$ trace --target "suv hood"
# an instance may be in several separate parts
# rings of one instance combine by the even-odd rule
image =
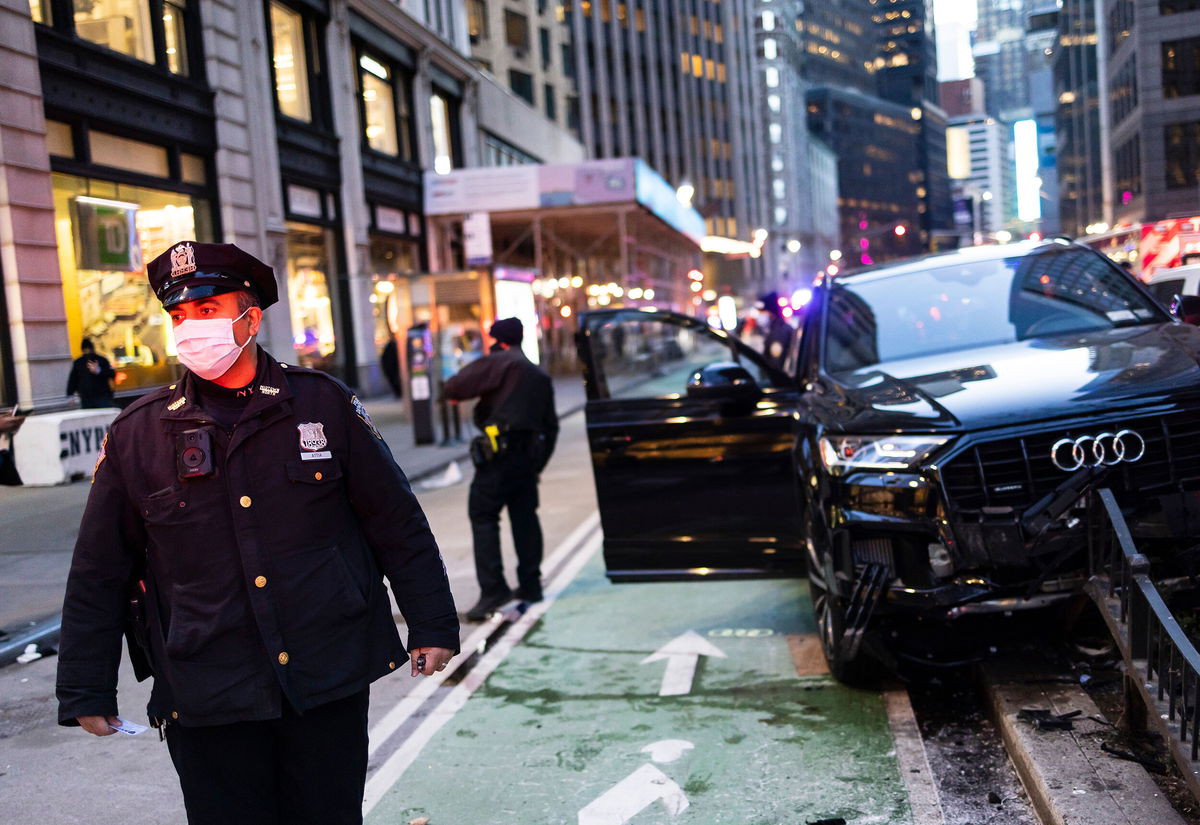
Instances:
[[[1157,324],[1091,333],[1036,339],[894,361],[823,379],[817,389],[818,404],[826,408],[826,421],[846,432],[892,430],[896,428],[966,430],[1135,406],[1141,409],[1177,396],[1200,394],[1200,329],[1182,324]]]

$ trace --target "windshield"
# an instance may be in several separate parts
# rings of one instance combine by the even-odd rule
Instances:
[[[849,372],[884,362],[949,351],[1168,320],[1164,313],[1129,278],[1092,252],[1066,247],[1052,247],[1001,260],[957,262],[920,271],[832,282],[825,327],[824,366],[829,373]]]

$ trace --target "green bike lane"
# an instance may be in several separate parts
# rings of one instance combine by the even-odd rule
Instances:
[[[427,816],[430,825],[575,823],[586,825],[717,823],[776,825],[843,819],[848,823],[907,823],[913,821],[882,694],[843,687],[824,674],[801,676],[792,652],[814,631],[806,582],[797,580],[610,585],[594,541],[589,543],[590,558],[526,635],[436,733],[367,814],[366,823],[394,825]]]

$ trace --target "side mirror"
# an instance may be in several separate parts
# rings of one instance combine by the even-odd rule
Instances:
[[[1170,313],[1182,321],[1189,324],[1200,326],[1200,296],[1174,295],[1170,305]]]
[[[731,362],[715,362],[699,368],[692,373],[687,382],[687,394],[689,398],[698,399],[736,401],[754,401],[760,396],[760,390],[752,374],[741,365]]]

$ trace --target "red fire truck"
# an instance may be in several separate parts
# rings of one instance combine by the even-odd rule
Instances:
[[[1129,262],[1133,272],[1143,280],[1149,280],[1156,271],[1189,263],[1200,262],[1200,217],[1171,218],[1158,221],[1132,224],[1116,227],[1106,232],[1082,237],[1080,241],[1102,252],[1119,263]]]

